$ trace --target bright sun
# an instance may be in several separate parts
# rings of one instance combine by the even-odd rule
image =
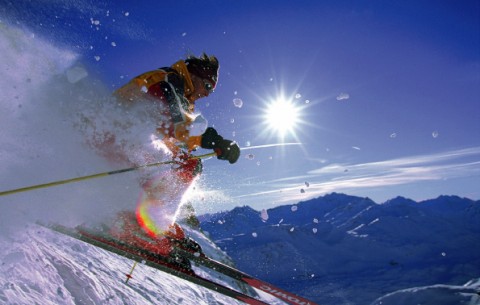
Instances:
[[[293,133],[296,126],[297,126],[299,119],[299,109],[293,102],[288,100],[284,98],[280,98],[271,102],[267,107],[265,113],[266,120],[268,127],[279,135],[283,137],[287,133]]]

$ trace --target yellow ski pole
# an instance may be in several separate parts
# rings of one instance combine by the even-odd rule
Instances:
[[[87,180],[95,178],[103,177],[111,175],[123,173],[146,168],[168,164],[176,163],[178,161],[173,161],[169,161],[157,162],[139,166],[133,167],[117,170],[106,172],[89,175],[85,176],[62,180],[41,184],[9,190],[0,192],[0,196],[10,195],[11,194],[23,192],[60,185],[75,182]],[[193,156],[188,159],[201,159],[216,156],[215,152],[212,153],[204,154],[205,155]]]
[[[125,284],[128,284],[128,281],[132,278],[134,277],[132,275],[135,268],[137,264],[137,261],[135,261],[129,273],[127,274],[126,275],[127,278],[126,279]]]

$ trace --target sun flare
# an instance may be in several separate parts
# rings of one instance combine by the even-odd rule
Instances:
[[[299,120],[299,108],[291,101],[284,98],[278,98],[267,105],[265,112],[265,116],[268,127],[271,131],[278,133],[278,135],[283,136],[287,133],[292,133],[297,125]]]

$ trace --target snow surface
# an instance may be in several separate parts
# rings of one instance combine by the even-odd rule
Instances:
[[[0,279],[0,304],[206,304],[244,304],[230,298],[141,264],[136,267],[129,283],[125,285],[125,274],[131,270],[133,261],[35,225],[30,225],[12,237],[3,237],[0,241],[0,271],[2,275]],[[215,248],[208,240],[197,233],[195,236],[209,255],[228,263],[228,258]],[[245,289],[223,277],[210,275],[197,268],[196,272],[240,290]],[[265,301],[275,304],[284,304],[266,296],[264,296]]]

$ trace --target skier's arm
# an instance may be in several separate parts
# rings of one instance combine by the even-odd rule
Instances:
[[[184,97],[183,84],[183,80],[181,80],[177,74],[171,73],[166,76],[165,81],[160,82],[159,84],[168,106],[173,126],[173,137],[178,141],[185,143],[190,151],[200,145],[199,137],[191,137],[189,132],[190,126],[193,121],[193,119],[189,112],[190,102]]]

